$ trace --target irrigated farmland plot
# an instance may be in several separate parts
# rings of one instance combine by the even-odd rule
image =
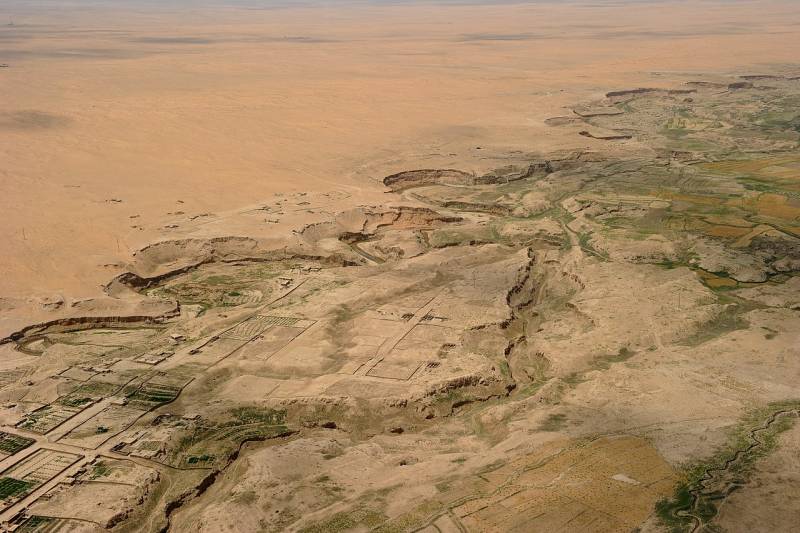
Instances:
[[[4,509],[23,498],[42,484],[47,482],[73,464],[79,459],[79,455],[48,449],[41,449],[0,473],[0,504]]]

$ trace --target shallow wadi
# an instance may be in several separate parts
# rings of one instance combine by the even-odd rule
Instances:
[[[0,352],[0,529],[21,532],[507,532],[711,532],[794,531],[800,520],[800,134],[800,10],[794,1],[369,2],[6,0],[0,9]]]

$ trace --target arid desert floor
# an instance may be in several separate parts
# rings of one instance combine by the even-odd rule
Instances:
[[[450,3],[418,2],[89,2],[9,0],[0,5],[0,465],[0,529],[26,532],[415,531],[427,533],[502,531],[772,532],[796,530],[800,515],[800,153],[800,7],[788,1]]]

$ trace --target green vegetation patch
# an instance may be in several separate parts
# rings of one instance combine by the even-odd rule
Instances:
[[[500,242],[501,238],[496,228],[492,225],[487,225],[483,226],[476,226],[468,228],[458,229],[442,229],[433,231],[429,235],[429,240],[431,247],[438,248],[468,244]]]
[[[24,429],[33,428],[38,425],[40,421],[51,415],[56,410],[50,405],[46,405],[26,415],[26,419],[16,425]]]
[[[35,483],[4,476],[0,478],[0,500],[5,500],[20,496],[28,493]]]
[[[58,520],[56,518],[41,516],[31,516],[15,531],[18,533],[36,533],[46,531],[48,527]]]
[[[35,441],[32,439],[4,432],[0,432],[0,451],[8,455],[13,455],[22,450],[32,445]]]
[[[70,407],[84,407],[89,404],[100,399],[107,397],[113,394],[118,390],[118,386],[112,384],[96,382],[89,382],[81,385],[68,394],[58,399],[56,403]]]
[[[612,364],[627,361],[637,353],[626,347],[621,347],[616,354],[607,355],[598,357],[592,362],[595,369],[602,370],[606,370],[610,368]]]
[[[699,521],[705,527],[716,517],[719,507],[730,493],[747,481],[757,462],[776,449],[779,435],[792,427],[800,413],[800,400],[772,403],[750,413],[735,427],[729,441],[707,460],[689,467],[685,470],[685,481],[677,487],[672,498],[659,501],[655,508],[661,523],[673,533],[681,533],[693,530]]]
[[[368,508],[359,508],[352,511],[339,512],[327,520],[305,528],[300,531],[303,533],[333,533],[363,528],[371,530],[379,526],[385,522],[387,518],[382,512]]]
[[[238,422],[243,424],[260,423],[272,425],[284,425],[286,422],[286,411],[253,407],[241,407],[233,410],[233,415]]]
[[[701,328],[693,335],[684,339],[681,343],[688,346],[697,346],[720,336],[736,330],[745,329],[750,325],[743,315],[757,307],[755,304],[736,298],[727,296],[725,293],[718,294],[720,304],[726,304],[724,308],[716,317]]]
[[[95,479],[108,476],[111,472],[111,468],[103,461],[99,461],[92,466],[92,470],[90,475],[90,479]]]
[[[204,454],[200,455],[191,455],[186,457],[186,463],[189,465],[197,466],[210,464],[214,462],[215,457],[213,455]]]
[[[229,412],[229,418],[223,422],[213,425],[193,427],[181,437],[175,449],[170,452],[171,462],[184,467],[199,468],[212,466],[218,458],[224,460],[243,443],[249,441],[261,441],[285,435],[289,432],[286,422],[286,411],[248,406],[234,409]]]
[[[224,274],[207,270],[202,268],[187,275],[182,276],[161,286],[151,289],[147,294],[156,297],[178,300],[182,304],[199,305],[205,309],[216,307],[238,305],[236,299],[246,294],[249,289],[256,289],[264,293],[270,291],[268,281],[285,274],[300,265],[289,262],[276,262],[253,265],[228,265]]]
[[[565,414],[559,413],[551,413],[539,427],[539,430],[547,432],[554,432],[564,428],[567,422],[567,418]]]
[[[58,400],[58,403],[70,407],[82,407],[87,405],[95,401],[89,397],[74,396],[70,395],[72,396],[65,397]]]
[[[177,388],[173,387],[155,386],[150,386],[145,389],[140,389],[133,397],[133,399],[142,399],[140,400],[156,403],[165,403],[174,399],[177,395]]]
[[[179,394],[181,389],[175,386],[157,384],[147,382],[126,395],[129,401],[129,405],[133,407],[148,410],[162,404],[168,403],[175,400]]]

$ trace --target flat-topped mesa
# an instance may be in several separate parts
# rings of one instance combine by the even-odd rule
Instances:
[[[601,133],[597,131],[591,132],[593,131],[583,130],[579,132],[579,135],[590,138],[601,140],[628,140],[632,138],[632,135],[623,133]]]
[[[473,185],[476,178],[476,175],[454,169],[420,169],[418,170],[405,171],[387,176],[383,179],[383,183],[393,191],[401,191],[406,189],[428,185],[441,184],[466,185]]]
[[[749,89],[754,88],[754,84],[748,81],[743,81],[741,82],[736,82],[728,84],[727,88],[730,90]]]
[[[633,95],[646,94],[656,92],[660,89],[652,88],[638,88],[636,89],[613,91],[606,93],[606,98],[611,98],[629,96]]]
[[[446,215],[425,207],[399,206],[396,210],[396,218],[390,225],[395,228],[406,228],[429,227],[449,223],[460,222],[462,217]]]
[[[708,88],[723,88],[727,87],[727,84],[723,83],[706,81],[687,81],[686,85],[695,87]]]
[[[123,324],[130,325],[157,324],[178,316],[180,312],[180,306],[177,301],[160,299],[120,300],[112,298],[98,298],[73,303],[68,309],[59,310],[53,318],[32,324],[13,330],[0,330],[0,344],[18,341],[26,337],[34,336],[56,331],[72,331],[114,327]]]
[[[787,79],[786,77],[778,75],[742,75],[738,77],[745,80],[772,80]]]
[[[383,183],[394,192],[398,192],[412,188],[433,185],[456,185],[461,186],[484,185],[509,182],[527,178],[538,174],[546,175],[554,171],[550,160],[538,161],[523,166],[511,165],[490,171],[482,175],[478,175],[454,169],[424,169],[405,171],[387,176],[383,179]]]
[[[606,93],[605,97],[611,100],[623,99],[629,97],[647,94],[661,94],[670,96],[677,95],[683,95],[696,93],[696,89],[672,89],[650,88],[638,88],[626,90],[614,91]]]
[[[624,111],[618,107],[612,106],[579,106],[573,109],[573,113],[579,117],[583,118],[587,118],[622,115]]]
[[[268,245],[256,238],[232,236],[228,237],[198,238],[163,241],[149,245],[134,253],[134,262],[129,270],[114,277],[104,287],[104,291],[111,296],[118,296],[131,289],[138,292],[209,263],[262,262],[274,262],[288,260],[306,260],[334,266],[346,266],[352,264],[348,259],[334,252],[326,252],[312,248],[300,238],[294,237],[289,241]]]
[[[582,118],[587,118],[583,115],[579,115],[577,116],[561,116],[551,117],[544,120],[544,123],[549,126],[562,126],[574,124],[578,124],[583,123]]]
[[[209,261],[215,258],[234,257],[249,257],[258,252],[258,240],[250,237],[226,236],[208,238],[191,238],[166,240],[150,244],[134,252],[133,272],[145,279],[154,279],[190,269],[199,263]]]
[[[450,223],[462,221],[461,217],[444,215],[425,207],[400,206],[391,208],[361,207],[341,212],[335,216],[333,220],[305,225],[298,233],[306,243],[312,246],[324,239],[336,239],[347,242],[357,234],[365,238],[373,235],[383,229],[412,229],[431,228]]]
[[[490,184],[505,183],[519,180],[535,176],[545,176],[555,171],[550,160],[544,160],[531,163],[524,167],[512,165],[495,169],[476,178],[476,184],[480,185],[485,184]]]

